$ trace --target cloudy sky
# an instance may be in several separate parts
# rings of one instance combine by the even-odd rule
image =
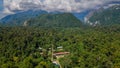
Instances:
[[[3,8],[3,0],[0,0],[0,12]]]
[[[15,12],[13,11],[18,10],[20,10],[25,11],[30,9],[34,9],[34,10],[38,9],[45,10],[49,12],[54,11],[69,12],[81,12],[85,11],[89,9],[93,9],[98,7],[96,6],[100,6],[108,3],[112,1],[120,1],[120,0],[0,0],[0,13],[1,14],[0,17],[4,15],[10,14],[14,14]],[[2,10],[1,10],[2,8],[4,9]],[[2,7],[3,5],[4,7]]]

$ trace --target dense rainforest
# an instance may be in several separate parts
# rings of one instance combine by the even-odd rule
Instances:
[[[50,59],[51,57],[50,58],[51,53],[49,51],[49,47],[50,49],[53,44],[55,50],[58,46],[62,46],[63,47],[63,51],[67,51],[71,53],[59,59],[62,68],[120,68],[120,27],[119,25],[115,25],[113,26],[105,26],[87,27],[61,28],[45,28],[37,27],[39,28],[33,27],[2,27],[1,25],[0,30],[0,68],[55,68]],[[44,54],[39,54],[42,52]]]

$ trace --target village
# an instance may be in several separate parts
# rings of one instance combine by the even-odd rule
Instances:
[[[61,63],[60,65],[59,59],[64,57],[65,56],[69,55],[70,53],[71,52],[64,51],[64,50],[63,46],[60,46],[55,49],[53,48],[53,44],[52,47],[48,49],[49,56],[51,60],[51,61],[53,64],[54,66],[55,64],[55,68],[62,68]],[[42,55],[45,53],[42,51],[39,53]],[[39,47],[40,50],[45,50],[43,48]]]

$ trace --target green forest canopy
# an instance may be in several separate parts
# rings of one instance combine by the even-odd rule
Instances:
[[[99,27],[77,28],[79,27],[73,28],[47,28],[19,27],[0,27],[0,68],[55,68],[50,60],[50,55],[48,52],[48,48],[50,48],[53,43],[54,45],[54,49],[59,46],[63,46],[64,50],[70,52],[70,54],[69,55],[59,59],[60,63],[63,68],[119,68],[120,66],[120,26],[119,25],[108,27]],[[40,54],[41,50],[40,52],[39,47],[44,48],[43,53],[43,55]]]

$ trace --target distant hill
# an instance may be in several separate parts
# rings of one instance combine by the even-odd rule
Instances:
[[[13,25],[22,25],[25,20],[33,18],[42,14],[48,13],[46,11],[38,10],[29,10],[27,11],[21,12],[11,15],[9,15],[1,19],[0,22],[2,22],[2,24]]]
[[[72,13],[75,17],[82,21],[84,21],[84,17],[91,11],[93,10],[89,10],[82,12],[77,12],[79,13],[75,12],[77,13]]]
[[[22,25],[27,26],[33,26],[46,27],[80,27],[82,24],[80,20],[76,18],[73,14],[69,13],[62,13],[60,14],[43,14],[39,16],[24,22],[24,24]]]
[[[105,8],[101,8],[98,10],[93,12],[91,16],[90,14],[87,21],[86,20],[87,23],[97,25],[95,24],[103,25],[107,25],[120,24],[120,5],[114,5],[114,6],[104,9]]]

